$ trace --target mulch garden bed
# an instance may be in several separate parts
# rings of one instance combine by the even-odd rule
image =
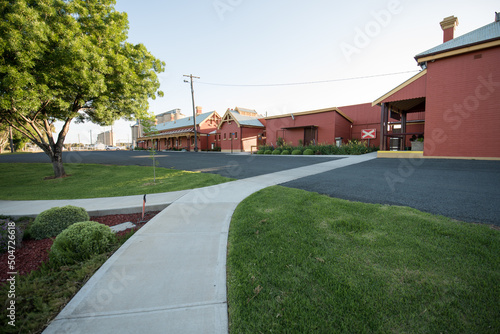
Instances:
[[[44,262],[48,261],[50,249],[55,238],[46,238],[48,239],[36,240],[23,240],[21,247],[16,249],[15,256],[15,262],[16,272],[20,275],[25,275],[39,268]],[[144,226],[146,222],[153,218],[158,212],[147,212],[143,220],[141,219],[142,213],[130,214],[119,214],[96,217],[90,217],[90,220],[99,222],[108,226],[112,226],[127,222],[131,222],[137,225],[133,230],[137,230]],[[0,254],[0,285],[4,284],[6,279],[10,277],[8,268],[8,253]],[[116,233],[119,236],[129,233],[132,229],[127,229],[127,230]]]

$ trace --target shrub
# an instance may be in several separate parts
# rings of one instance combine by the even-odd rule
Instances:
[[[268,149],[268,150],[265,151],[264,154],[268,155],[272,154],[273,151]]]
[[[307,149],[302,153],[305,155],[314,155],[314,151],[311,149]]]
[[[35,239],[37,240],[56,236],[69,226],[77,222],[85,221],[89,221],[89,216],[84,208],[77,207],[68,205],[64,207],[56,207],[45,211],[39,214],[31,225],[28,233]]]
[[[281,155],[290,155],[290,151],[285,149],[285,151],[284,149],[281,153]]]
[[[280,155],[281,154],[281,150],[280,149],[276,149],[271,153],[274,155]]]
[[[276,146],[280,147],[284,145],[284,139],[280,137],[278,137],[276,142]]]
[[[302,155],[302,151],[298,149],[292,151],[292,155]]]
[[[115,234],[108,226],[92,221],[76,222],[70,226],[59,234],[55,239],[49,254],[50,260],[58,264],[71,264],[91,258],[92,256],[107,252],[116,240]]]

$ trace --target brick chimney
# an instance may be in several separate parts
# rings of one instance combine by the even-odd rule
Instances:
[[[444,18],[442,22],[440,22],[441,27],[443,31],[443,43],[444,43],[454,38],[454,34],[455,28],[458,24],[458,20],[459,19],[454,16],[451,16]]]
[[[202,112],[202,107],[200,106],[196,106],[196,115],[200,115]]]
[[[500,12],[495,12],[495,22],[499,22],[500,20]]]
[[[176,114],[172,113],[170,115],[170,121],[174,121],[175,119],[175,115]]]

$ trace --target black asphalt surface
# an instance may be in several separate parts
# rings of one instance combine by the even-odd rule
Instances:
[[[463,221],[493,224],[500,226],[500,161],[449,160],[419,159],[376,159],[367,162],[296,180],[281,185],[316,192],[338,198],[363,202],[407,206],[423,211],[442,215]]]
[[[408,206],[427,212],[438,214],[464,221],[493,224],[500,226],[500,161],[412,159],[377,159],[366,162],[299,179],[282,185],[312,191],[338,198],[363,202]],[[242,155],[234,155],[219,153],[159,152],[156,157],[161,167],[204,172],[240,179],[246,178],[337,159],[336,157],[309,157]],[[99,151],[95,152],[64,152],[63,161],[67,163],[90,163],[152,166],[152,161],[147,151]],[[17,162],[50,162],[49,158],[43,153],[36,154],[0,155],[0,163]]]
[[[192,171],[197,171],[216,174],[226,177],[241,179],[275,172],[309,165],[326,161],[340,159],[333,157],[303,157],[279,156],[242,155],[208,152],[157,152],[156,159],[161,167]],[[129,165],[152,166],[152,160],[148,151],[88,151],[76,152],[63,152],[63,163],[89,163],[102,164]],[[45,153],[34,153],[31,154],[0,155],[0,163],[8,162],[47,163],[51,161]]]

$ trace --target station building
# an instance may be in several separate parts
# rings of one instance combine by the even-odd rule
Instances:
[[[445,18],[440,24],[443,31],[443,43],[416,55],[415,60],[422,70],[417,74],[399,85],[371,103],[321,109],[267,117],[260,116],[255,110],[241,108],[227,109],[222,117],[215,112],[201,113],[201,108],[197,109],[196,126],[199,137],[198,148],[202,150],[220,148],[222,152],[251,152],[258,146],[264,144],[276,146],[279,141],[292,145],[331,144],[342,145],[353,139],[367,141],[371,146],[380,146],[379,157],[465,158],[490,159],[500,159],[500,146],[498,136],[500,125],[500,13],[495,13],[494,21],[480,28],[455,38],[454,33],[459,20],[453,16]],[[138,138],[139,145],[145,148],[193,150],[194,145],[194,126],[191,116],[157,124],[155,132]]]

